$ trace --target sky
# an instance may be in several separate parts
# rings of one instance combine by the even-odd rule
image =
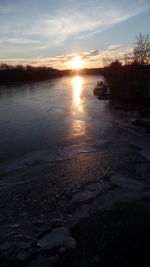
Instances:
[[[84,63],[83,67],[102,67],[105,58],[116,56],[120,57],[125,53],[132,51],[134,41],[139,33],[150,34],[150,0],[60,0],[0,0],[0,63],[5,63],[13,65],[19,64],[36,66],[43,65],[61,69],[66,69],[70,67],[69,63],[76,55],[80,56]]]

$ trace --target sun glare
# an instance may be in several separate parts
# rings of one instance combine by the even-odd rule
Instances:
[[[79,69],[83,66],[84,62],[82,61],[80,56],[77,56],[73,58],[72,61],[69,62],[69,66],[70,65],[72,69]]]
[[[81,101],[81,97],[80,97],[82,89],[82,79],[79,77],[77,76],[73,78],[73,84],[74,92],[73,90],[74,94],[74,103],[77,105],[79,105]]]

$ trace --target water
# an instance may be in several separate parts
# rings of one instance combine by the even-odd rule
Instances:
[[[40,158],[47,158],[51,160],[61,159],[74,156],[78,153],[83,153],[92,152],[96,149],[95,145],[103,141],[103,136],[112,123],[114,117],[114,113],[110,111],[109,105],[109,101],[99,101],[93,94],[93,88],[98,80],[104,79],[102,76],[84,76],[80,77],[76,76],[74,77],[65,77],[48,81],[29,83],[19,83],[7,85],[1,85],[0,90],[0,145],[1,151],[0,155],[1,171],[12,169],[23,166],[28,163]]]

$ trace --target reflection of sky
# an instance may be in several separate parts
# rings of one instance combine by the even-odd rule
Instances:
[[[72,0],[56,0],[58,1],[48,0],[0,0],[0,61],[11,63],[37,64],[53,66],[61,68],[66,67],[63,56],[67,54],[68,56],[73,53],[84,52],[84,58],[86,61],[87,53],[93,50],[107,51],[113,44],[115,48],[121,46],[122,50],[129,48],[138,32],[147,33],[150,25],[150,18],[149,14],[150,8],[150,0],[121,0],[123,1],[115,0],[86,0],[82,1]],[[91,53],[91,57],[88,57],[87,63],[92,64],[97,60],[96,55]]]

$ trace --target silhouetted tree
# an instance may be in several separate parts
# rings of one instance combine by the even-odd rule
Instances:
[[[122,64],[119,60],[117,60],[115,61],[110,64],[110,68],[113,69],[115,69],[116,70],[121,68]]]
[[[149,34],[145,35],[141,33],[136,37],[136,41],[133,43],[134,47],[133,51],[134,55],[134,61],[138,63],[139,64],[148,64],[150,60],[150,43]]]

